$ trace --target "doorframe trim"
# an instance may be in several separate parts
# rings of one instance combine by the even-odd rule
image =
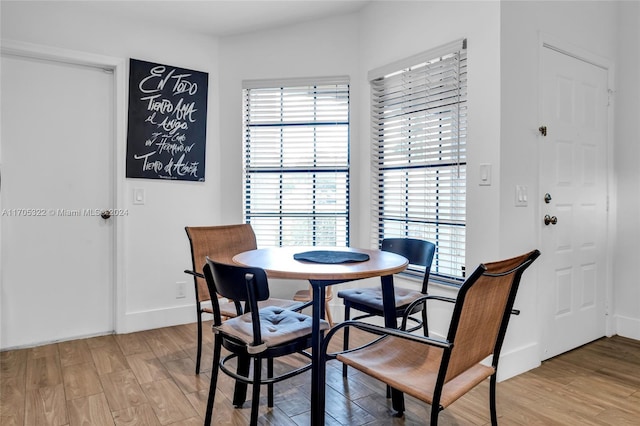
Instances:
[[[125,59],[79,51],[19,41],[2,39],[0,46],[0,54],[43,60],[59,62],[108,70],[114,73],[114,126],[112,154],[113,158],[113,195],[114,209],[126,209],[127,205],[124,199],[124,164],[120,159],[125,158],[126,141],[127,63]],[[113,251],[112,277],[114,281],[112,291],[113,314],[112,325],[113,331],[117,333],[124,328],[124,324],[126,300],[124,265],[125,255],[125,227],[123,217],[114,216]]]
[[[607,86],[609,98],[609,105],[607,109],[607,137],[606,141],[607,163],[607,178],[606,182],[607,200],[606,246],[605,319],[605,334],[608,338],[616,333],[614,315],[612,303],[613,299],[613,266],[614,238],[616,230],[616,181],[613,166],[614,153],[613,148],[614,134],[615,103],[612,98],[615,93],[615,65],[613,61],[558,37],[544,32],[539,32],[538,43],[538,70],[539,80],[538,84],[539,90],[542,86],[541,80],[542,76],[541,69],[542,65],[541,56],[542,49],[550,49],[560,53],[585,62],[603,69],[607,72]],[[541,241],[541,234],[538,230],[538,240]],[[542,113],[539,109],[539,122]]]

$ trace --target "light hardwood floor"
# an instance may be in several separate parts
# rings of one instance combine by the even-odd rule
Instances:
[[[206,332],[202,374],[195,376],[195,323],[136,333],[89,338],[0,353],[0,425],[202,425],[208,391],[212,336]],[[498,413],[500,425],[640,425],[640,342],[620,337],[602,339],[543,363],[541,367],[497,384]],[[407,396],[407,411],[403,418],[394,417],[382,385],[354,371],[345,382],[342,378],[340,365],[334,362],[327,367],[327,425],[403,425],[428,424],[429,406]],[[260,409],[260,424],[287,425],[309,425],[309,372],[276,385],[275,408],[266,408],[266,389]],[[488,398],[488,383],[483,383],[439,415],[443,425],[489,425]],[[232,395],[233,382],[221,373],[214,411],[214,425],[247,425],[251,402],[241,409],[233,408],[227,395]]]

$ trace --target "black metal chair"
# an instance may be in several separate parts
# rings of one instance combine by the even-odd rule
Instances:
[[[418,336],[402,330],[406,325],[407,316],[403,318],[402,329],[391,329],[356,321],[347,321],[337,325],[329,331],[323,344],[323,360],[335,359],[385,383],[399,392],[400,397],[393,400],[394,407],[400,415],[404,410],[403,392],[431,405],[430,425],[436,425],[441,411],[486,379],[490,377],[490,412],[492,425],[497,425],[496,398],[496,374],[501,350],[511,313],[518,313],[513,307],[522,274],[540,254],[537,249],[520,256],[502,261],[480,265],[461,287],[455,299],[427,295],[413,302],[410,307],[428,300],[433,300],[455,303],[446,340]],[[379,336],[369,343],[347,352],[327,354],[328,344],[337,331],[354,327]],[[491,363],[487,365],[483,361],[491,356]]]
[[[310,357],[305,350],[311,347],[312,317],[277,306],[258,307],[258,302],[269,300],[269,289],[266,273],[260,268],[243,267],[216,262],[207,257],[204,273],[212,301],[214,320],[212,328],[214,333],[214,352],[209,393],[205,421],[205,425],[211,424],[219,369],[236,380],[233,403],[237,407],[241,407],[246,399],[247,384],[252,384],[251,426],[257,424],[259,408],[260,385],[268,385],[268,406],[273,408],[273,384],[301,373],[311,368],[311,362],[273,377],[273,359],[298,353]],[[223,321],[217,295],[236,301],[245,303],[245,314]],[[235,358],[237,362],[236,373],[227,366],[227,362]],[[262,360],[267,360],[267,378],[262,377]],[[321,320],[321,331],[329,328],[328,322]],[[230,354],[221,359],[221,350],[223,346]],[[249,376],[251,360],[253,360],[253,377]]]
[[[429,275],[436,247],[433,243],[424,240],[408,238],[387,238],[382,241],[381,250],[396,253],[407,258],[410,266],[416,266],[424,270],[420,291],[394,286],[396,314],[396,318],[402,318],[407,308],[411,305],[411,309],[408,315],[412,315],[421,312],[422,321],[410,316],[409,320],[416,322],[415,326],[408,331],[414,331],[421,327],[424,331],[424,335],[428,337],[428,327],[426,302],[410,305],[417,299],[427,294]],[[352,319],[357,320],[369,317],[378,316],[383,317],[383,304],[381,286],[376,287],[347,289],[338,292],[337,296],[343,299],[345,309],[344,314],[345,320],[349,320],[351,308],[364,313]],[[344,341],[343,346],[345,350],[349,348],[349,328],[344,330]],[[343,367],[343,376],[347,377],[347,366],[346,363]]]

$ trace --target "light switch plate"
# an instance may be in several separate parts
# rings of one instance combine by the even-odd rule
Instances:
[[[479,170],[480,174],[480,178],[479,185],[484,186],[489,186],[492,184],[491,181],[491,164],[480,164],[480,168]]]
[[[142,188],[134,188],[133,193],[133,204],[138,205],[144,205],[146,200],[145,199],[145,190]]]
[[[528,204],[528,200],[527,187],[523,185],[516,185],[515,190],[515,206],[518,207],[526,207]]]

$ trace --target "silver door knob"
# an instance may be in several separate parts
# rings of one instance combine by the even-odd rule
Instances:
[[[111,216],[111,212],[109,210],[105,210],[100,213],[101,217],[106,220],[110,218]]]
[[[545,215],[544,220],[545,225],[556,225],[558,220],[556,216]]]

